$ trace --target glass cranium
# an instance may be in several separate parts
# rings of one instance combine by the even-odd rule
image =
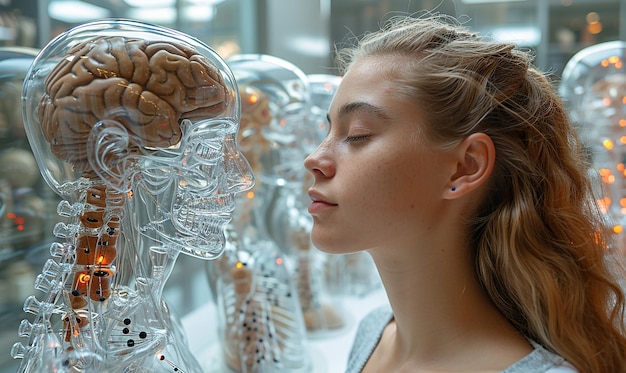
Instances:
[[[24,359],[19,371],[156,371],[194,372],[202,370],[189,351],[182,333],[161,296],[163,287],[180,252],[204,259],[214,259],[224,251],[224,227],[232,218],[235,194],[252,188],[254,177],[236,142],[240,112],[240,103],[233,74],[218,54],[200,41],[177,31],[134,21],[112,19],[84,24],[62,34],[47,45],[35,59],[24,83],[23,99],[26,131],[42,175],[51,188],[64,199],[58,206],[58,214],[69,222],[55,225],[54,234],[61,241],[51,244],[51,255],[36,283],[36,288],[46,293],[42,301],[29,296],[23,310],[36,315],[32,324],[25,319],[20,327],[20,335],[28,338],[28,345],[17,343],[12,350],[13,357]]]
[[[307,75],[311,89],[311,112],[310,119],[313,125],[314,132],[316,135],[316,140],[315,145],[319,145],[328,133],[328,122],[327,115],[331,102],[342,79],[340,76],[329,74],[309,74]]]
[[[599,177],[602,197],[598,202],[600,209],[606,212],[607,218],[611,220],[614,232],[619,235],[623,250],[626,245],[623,231],[626,224],[626,174],[624,168],[626,153],[626,68],[623,64],[626,54],[626,41],[613,41],[594,45],[582,50],[572,57],[565,67],[562,76],[559,93],[567,102],[570,116],[579,127],[580,135],[588,148],[593,166]]]
[[[242,144],[255,137],[258,144],[260,136],[270,145],[253,150],[259,153],[255,156],[259,159],[255,169],[257,177],[264,182],[275,185],[281,185],[294,181],[299,182],[304,172],[302,165],[304,158],[317,144],[313,126],[309,124],[310,104],[310,89],[307,77],[299,68],[287,61],[273,56],[253,54],[232,55],[227,61],[235,76],[243,97],[254,100],[254,106],[266,111],[265,120],[250,121],[256,126],[241,126],[240,140]]]

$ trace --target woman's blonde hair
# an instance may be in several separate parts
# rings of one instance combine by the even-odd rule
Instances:
[[[496,162],[485,201],[470,224],[477,277],[485,290],[499,309],[519,331],[567,360],[583,373],[626,372],[626,336],[624,322],[625,296],[617,281],[616,271],[620,266],[611,264],[611,258],[615,257],[605,222],[594,199],[590,164],[562,102],[547,77],[532,67],[532,56],[508,43],[491,41],[471,33],[456,20],[447,15],[393,18],[380,31],[364,36],[357,47],[338,50],[338,61],[344,69],[357,60],[371,56],[385,56],[396,67],[390,77],[398,83],[398,96],[416,103],[425,117],[421,131],[429,142],[443,147],[453,145],[473,133],[482,132],[492,137],[496,150]]]

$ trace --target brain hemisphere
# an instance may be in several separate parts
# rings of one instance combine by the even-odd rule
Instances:
[[[116,37],[103,37],[81,43],[70,49],[65,57],[55,67],[45,80],[45,92],[40,102],[39,119],[47,141],[51,144],[51,150],[57,157],[74,165],[75,171],[86,171],[90,169],[85,148],[86,139],[94,125],[103,120],[113,120],[123,125],[131,135],[131,147],[166,147],[177,144],[182,137],[180,121],[184,119],[196,120],[215,117],[224,111],[229,97],[227,89],[217,68],[205,57],[188,47],[170,42],[154,42]]]

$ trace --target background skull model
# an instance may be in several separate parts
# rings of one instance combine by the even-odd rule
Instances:
[[[20,335],[28,338],[28,344],[16,343],[12,351],[13,358],[24,358],[19,371],[106,371],[195,372],[201,369],[186,346],[182,332],[172,320],[161,293],[179,252],[211,260],[221,254],[224,244],[223,226],[230,221],[234,205],[234,194],[250,188],[254,181],[250,168],[236,146],[239,112],[239,99],[231,72],[218,55],[199,41],[176,31],[126,20],[110,20],[89,23],[67,31],[45,47],[35,60],[24,83],[24,111],[26,131],[44,179],[64,200],[58,205],[58,213],[69,221],[55,225],[54,234],[60,240],[51,246],[51,255],[34,286],[45,293],[42,299],[28,297],[24,310],[35,315],[33,322],[23,321],[19,330]]]
[[[266,223],[269,203],[273,190],[267,182],[260,182],[243,198],[239,198],[235,219],[227,228],[228,241],[224,255],[218,260],[211,262],[210,283],[216,297],[220,319],[219,330],[220,340],[219,344],[224,363],[221,371],[244,372],[295,372],[302,373],[311,371],[312,366],[306,347],[306,334],[299,294],[285,254],[267,231]],[[281,109],[295,100],[283,89],[282,83],[275,79],[265,79],[266,87],[252,85],[242,77],[248,72],[256,76],[257,70],[241,70],[238,61],[227,60],[237,80],[242,103],[242,114],[239,141],[242,150],[260,181],[273,171],[278,178],[295,179],[302,170],[302,159],[298,158],[293,126],[286,121],[287,113]],[[266,134],[270,130],[276,137],[292,144],[293,158],[277,151],[273,137]],[[268,87],[273,88],[282,95],[279,103]],[[280,159],[286,167],[279,170],[272,165]],[[290,107],[300,112],[307,108],[297,103]],[[269,63],[284,73],[283,67]],[[278,60],[268,56],[262,56],[269,61]]]

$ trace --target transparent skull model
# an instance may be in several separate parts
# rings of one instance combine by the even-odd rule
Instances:
[[[34,315],[32,323],[24,319],[19,329],[20,336],[28,338],[27,344],[16,343],[12,350],[13,358],[22,358],[21,372],[57,371],[62,372],[87,371],[197,372],[201,370],[188,348],[180,328],[173,322],[161,293],[178,255],[182,253],[205,259],[214,259],[222,253],[224,246],[223,228],[230,221],[235,202],[235,194],[249,189],[254,181],[250,168],[236,144],[240,107],[234,79],[228,67],[214,51],[199,41],[176,31],[128,20],[106,20],[86,24],[65,32],[45,47],[32,64],[24,84],[24,113],[27,135],[44,179],[64,199],[58,206],[58,214],[69,221],[55,225],[54,234],[58,239],[50,248],[51,256],[36,281],[36,288],[44,292],[43,298],[28,297],[23,310]]]
[[[231,260],[230,267],[240,262],[244,267],[233,273],[254,269],[254,263],[271,261],[277,249],[284,263],[279,269],[288,271],[290,286],[295,289],[291,298],[297,301],[304,321],[304,328],[309,332],[324,330],[329,327],[336,328],[343,325],[341,312],[326,302],[323,283],[318,275],[322,269],[321,254],[315,250],[310,241],[311,218],[307,211],[306,176],[303,166],[303,160],[318,143],[316,128],[311,121],[311,90],[307,76],[298,68],[285,60],[263,55],[240,55],[229,58],[228,62],[235,76],[241,93],[243,110],[240,143],[254,146],[242,146],[242,150],[251,163],[259,181],[254,190],[253,202],[256,206],[251,224],[254,228],[240,228],[237,233],[238,244],[250,253],[246,255],[239,254]],[[250,239],[255,236],[262,236],[264,240]],[[285,322],[277,322],[278,327],[282,328]],[[275,279],[279,279],[277,271],[273,271]],[[260,279],[259,283],[268,281],[266,277]],[[246,256],[253,260],[243,260]]]
[[[622,250],[626,249],[626,235],[623,231],[626,224],[626,69],[624,65],[626,53],[626,42],[614,41],[599,44],[586,48],[577,53],[565,66],[558,92],[567,102],[570,115],[579,127],[580,134],[589,150],[594,170],[598,175],[604,198],[598,201],[598,204],[612,222],[614,231],[618,236],[622,246]]]
[[[300,147],[300,139],[292,132],[299,127],[292,122],[296,118],[306,118],[308,107],[308,92],[305,80],[300,79],[297,70],[285,61],[266,55],[241,55],[227,60],[237,80],[242,102],[242,114],[239,142],[259,181],[245,197],[238,200],[237,218],[227,228],[228,241],[225,254],[213,263],[210,280],[215,291],[220,319],[220,331],[222,355],[226,368],[236,372],[308,372],[312,367],[305,344],[306,334],[297,290],[283,253],[267,231],[267,217],[276,186],[297,181],[303,173],[302,164],[297,159],[304,159]],[[286,153],[278,152],[283,146],[289,149]],[[279,71],[281,80],[272,76]],[[271,168],[275,161],[279,166]]]

